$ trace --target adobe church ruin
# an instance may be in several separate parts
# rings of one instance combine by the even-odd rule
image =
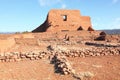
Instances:
[[[88,16],[83,16],[81,15],[79,10],[59,10],[55,9],[57,10],[52,10],[48,13],[46,21],[44,23],[34,30],[31,32],[51,32],[66,31],[72,31],[83,30],[90,31],[94,31],[93,27],[92,29],[91,20],[89,19],[92,19]]]

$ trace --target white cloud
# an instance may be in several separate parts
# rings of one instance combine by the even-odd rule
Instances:
[[[40,6],[44,7],[42,6],[48,6],[53,5],[59,3],[61,3],[62,0],[38,0],[40,4]]]
[[[112,0],[112,3],[115,4],[120,1],[118,0]]]
[[[67,7],[66,4],[62,4],[61,8],[64,9]]]

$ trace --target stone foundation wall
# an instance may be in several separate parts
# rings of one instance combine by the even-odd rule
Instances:
[[[51,58],[49,57],[56,55],[54,54],[59,54],[63,55],[67,57],[83,57],[96,56],[100,56],[115,55],[120,55],[120,47],[115,48],[113,47],[96,47],[91,48],[87,48],[85,49],[83,48],[84,49],[81,48],[77,50],[73,49],[69,50],[51,50],[53,49],[44,51],[38,51],[24,52],[16,52],[2,53],[0,55],[0,61],[3,62],[18,61],[27,59],[32,60],[36,60],[44,58]]]

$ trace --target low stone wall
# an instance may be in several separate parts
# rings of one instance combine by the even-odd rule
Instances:
[[[72,49],[74,50],[62,51],[60,52],[68,57],[84,57],[95,56],[99,56],[112,55],[120,55],[120,48],[115,48],[111,47],[113,48],[105,47],[100,47],[96,48],[89,48],[77,50]]]
[[[120,43],[115,44],[117,43],[106,43],[108,42],[104,43],[98,42],[100,43],[96,42],[85,42],[86,45],[99,47],[120,47]]]
[[[113,55],[120,55],[120,47],[114,48],[116,47],[93,47],[91,48],[83,48],[83,49],[81,48],[77,50],[73,49],[67,50],[56,50],[52,49],[54,50],[39,51],[24,52],[14,52],[4,53],[0,53],[0,61],[4,62],[17,61],[23,60],[26,59],[35,60],[44,58],[46,56],[47,58],[51,58],[49,57],[56,55],[54,54],[59,54],[63,55],[67,57],[85,57],[94,56],[98,56]]]
[[[0,60],[1,62],[5,62],[18,61],[26,59],[32,60],[36,60],[41,59],[46,56],[46,54],[50,53],[46,51],[32,51],[30,52],[16,52],[2,53],[0,55]]]

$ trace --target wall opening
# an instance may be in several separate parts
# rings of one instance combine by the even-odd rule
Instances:
[[[88,31],[94,31],[94,28],[93,30],[90,26],[88,29]]]
[[[62,15],[63,21],[67,21],[67,15],[63,15],[63,17]]]
[[[82,30],[84,29],[80,26],[77,30],[78,31]]]

